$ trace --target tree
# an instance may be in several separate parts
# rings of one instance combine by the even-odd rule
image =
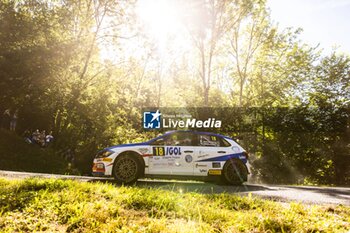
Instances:
[[[209,92],[211,87],[212,77],[213,60],[217,52],[218,44],[222,36],[227,30],[231,26],[233,25],[232,21],[234,20],[231,16],[227,17],[227,12],[229,4],[234,4],[230,1],[224,0],[220,1],[216,0],[211,0],[203,4],[196,4],[197,9],[195,18],[200,19],[196,23],[189,26],[189,31],[194,44],[199,53],[199,58],[200,62],[199,67],[200,67],[198,72],[202,83],[203,103],[204,106],[208,106],[209,102]]]
[[[334,50],[330,55],[321,59],[319,64],[315,68],[315,72],[314,76],[310,77],[310,82],[312,87],[308,95],[309,97],[309,104],[317,110],[317,119],[314,121],[318,122],[318,131],[322,132],[318,136],[326,142],[325,149],[330,156],[331,165],[330,167],[334,172],[334,176],[333,180],[338,184],[345,184],[346,182],[347,173],[350,169],[349,155],[350,153],[349,146],[349,123],[350,115],[349,110],[350,88],[350,57],[343,54],[338,54]]]
[[[229,43],[229,50],[228,52],[231,58],[231,75],[233,79],[237,78],[239,92],[238,93],[238,106],[243,106],[243,100],[244,88],[248,80],[248,77],[252,75],[254,69],[253,66],[256,59],[256,55],[264,44],[273,36],[275,30],[271,30],[269,15],[266,9],[265,2],[263,1],[245,1],[240,3],[237,10],[240,12],[235,24],[230,28],[227,34],[227,39]]]

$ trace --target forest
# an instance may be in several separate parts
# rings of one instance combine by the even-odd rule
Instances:
[[[250,159],[251,181],[256,182],[284,184],[305,184],[350,185],[350,56],[336,49],[328,53],[319,46],[311,46],[301,41],[302,28],[282,28],[272,20],[265,0],[187,0],[169,1],[170,9],[163,6],[163,0],[154,5],[145,5],[146,1],[96,0],[0,0],[0,114],[9,109],[13,112],[18,110],[18,124],[15,132],[20,136],[26,130],[45,129],[54,132],[53,150],[71,149],[76,155],[76,167],[83,174],[90,172],[92,160],[97,151],[111,145],[145,141],[157,136],[161,131],[145,131],[142,127],[142,110],[149,108],[157,109],[168,108],[186,109],[195,115],[209,113],[223,121],[221,128],[214,131],[235,138],[249,151]],[[174,16],[178,21],[161,19],[155,11]]]

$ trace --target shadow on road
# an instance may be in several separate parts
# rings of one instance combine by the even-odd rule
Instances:
[[[346,188],[334,188],[316,187],[294,186],[275,186],[263,185],[247,184],[239,186],[221,185],[210,182],[185,181],[171,180],[150,180],[146,179],[144,180],[140,180],[131,186],[153,189],[167,190],[182,193],[186,193],[191,192],[203,194],[219,194],[224,193],[242,195],[244,196],[251,192],[255,196],[265,199],[282,202],[288,202],[292,201],[313,204],[339,204],[350,205],[350,189]],[[122,186],[112,179],[95,179],[88,180],[88,182],[98,182],[109,183],[118,186]]]
[[[293,186],[291,187],[297,191],[299,190],[302,191],[306,191],[311,192],[315,194],[320,194],[328,196],[334,198],[346,200],[350,201],[350,189],[346,188],[341,188],[323,187],[313,187],[297,186]],[[286,187],[290,187],[292,186],[288,186]]]
[[[220,185],[215,183],[207,182],[186,181],[160,180],[140,180],[135,184],[129,186],[141,187],[145,188],[154,189],[159,189],[166,190],[183,193],[192,192],[207,194],[233,193],[237,193],[258,191],[269,190],[269,188],[261,185],[249,185],[251,184],[237,186],[227,185]],[[107,180],[105,179],[101,180],[95,179],[88,182],[98,182],[109,183],[118,186],[122,186],[113,180]]]

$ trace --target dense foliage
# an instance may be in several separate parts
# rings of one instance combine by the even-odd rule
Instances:
[[[350,127],[349,115],[350,83],[350,58],[336,51],[328,55],[301,42],[298,37],[302,30],[282,29],[272,23],[264,1],[257,0],[219,1],[180,1],[186,9],[201,8],[192,12],[199,20],[183,19],[188,27],[185,33],[191,48],[178,48],[174,38],[170,37],[166,48],[160,49],[156,39],[146,33],[144,22],[137,17],[137,2],[109,0],[26,1],[0,0],[0,112],[19,109],[18,134],[26,130],[45,129],[54,131],[56,150],[72,149],[77,154],[77,165],[82,173],[90,172],[92,158],[97,150],[112,144],[142,141],[153,137],[158,132],[142,132],[141,127],[141,109],[145,107],[218,107],[219,116],[225,123],[220,133],[242,138],[241,143],[251,152],[253,179],[266,182],[350,184]],[[102,58],[105,52],[113,53],[114,57]]]

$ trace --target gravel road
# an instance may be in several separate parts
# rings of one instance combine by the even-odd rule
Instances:
[[[306,186],[290,186],[259,184],[252,184],[248,183],[241,186],[233,186],[219,185],[214,183],[210,183],[191,181],[177,181],[141,179],[135,184],[140,187],[155,188],[170,190],[180,192],[215,193],[225,193],[241,195],[247,195],[250,193],[254,196],[259,196],[263,198],[268,199],[285,202],[291,202],[291,201],[309,204],[340,204],[350,206],[350,188],[342,187],[328,187]],[[20,179],[32,177],[64,179],[71,179],[89,182],[106,182],[118,185],[110,178],[101,178],[86,176],[80,176],[62,175],[38,173],[22,172],[8,171],[0,170],[0,177],[11,179]]]

